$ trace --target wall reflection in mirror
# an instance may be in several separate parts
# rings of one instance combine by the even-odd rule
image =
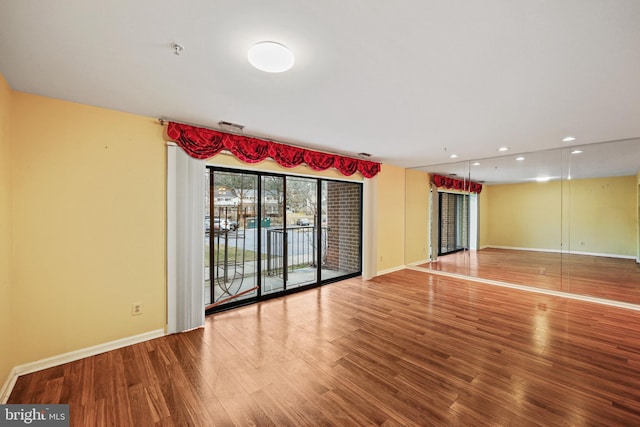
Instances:
[[[638,225],[640,210],[640,139],[625,140],[583,145],[573,144],[558,149],[416,168],[426,172],[484,184],[480,194],[432,186],[430,230],[431,262],[420,265],[425,268],[486,279],[636,304],[640,304],[640,229]],[[443,251],[443,237],[448,243],[453,236],[452,223],[459,233],[457,243]],[[440,193],[462,194],[462,196],[444,196]],[[464,217],[465,225],[460,227],[460,217]],[[468,208],[458,207],[462,200]]]

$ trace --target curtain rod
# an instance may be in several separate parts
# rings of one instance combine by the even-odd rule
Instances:
[[[160,117],[158,120],[159,124],[163,126],[169,122],[173,122],[187,125],[202,128],[235,135],[264,140],[266,141],[283,144],[302,149],[312,150],[334,155],[350,157],[374,162],[376,161],[370,159],[370,155],[367,156],[355,154],[346,154],[328,151],[320,149],[303,146],[284,141],[266,137],[256,136],[242,132],[227,130],[186,122],[172,120]]]

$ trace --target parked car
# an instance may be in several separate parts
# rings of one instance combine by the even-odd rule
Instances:
[[[238,222],[227,219],[214,218],[214,230],[236,231],[238,228]]]
[[[220,230],[227,231],[236,231],[238,228],[238,222],[226,219],[221,219],[217,217],[214,217],[213,222],[213,228],[215,232]],[[205,234],[209,234],[211,229],[211,221],[209,216],[205,216]]]
[[[301,226],[309,226],[310,224],[310,220],[307,218],[298,218],[297,222],[296,220],[296,225]]]

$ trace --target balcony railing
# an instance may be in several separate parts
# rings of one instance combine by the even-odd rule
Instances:
[[[267,274],[273,276],[279,276],[286,280],[287,272],[291,272],[297,269],[318,266],[317,233],[317,228],[314,224],[309,226],[291,226],[284,228],[270,228],[266,230],[266,260]],[[321,227],[321,241],[320,266],[324,262],[327,250],[327,227]],[[284,269],[284,260],[287,260],[287,270]]]

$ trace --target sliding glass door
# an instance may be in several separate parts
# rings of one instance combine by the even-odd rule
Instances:
[[[362,235],[362,184],[355,182],[348,182],[257,172],[237,171],[219,168],[208,168],[210,186],[207,201],[207,224],[205,250],[207,255],[206,278],[206,308],[209,312],[294,291],[361,274]]]
[[[467,249],[469,248],[469,198],[467,194],[439,192],[439,251],[438,255],[443,255]]]
[[[258,295],[257,268],[258,239],[256,233],[255,220],[257,209],[256,197],[258,185],[257,176],[249,174],[232,172],[212,172],[208,169],[209,183],[208,198],[205,213],[205,303],[209,309],[227,303],[254,298]]]

